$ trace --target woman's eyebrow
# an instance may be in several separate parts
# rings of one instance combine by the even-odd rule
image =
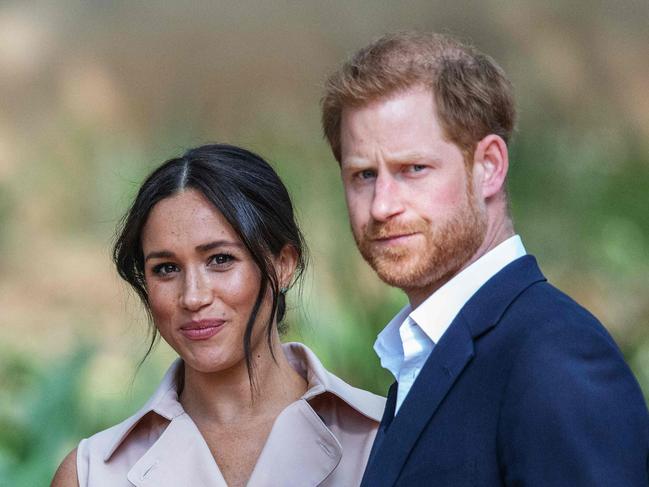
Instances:
[[[145,258],[145,262],[149,260],[149,259],[160,258],[172,258],[176,255],[172,252],[163,250],[164,251],[157,251],[149,253]]]
[[[227,240],[218,240],[199,245],[195,247],[195,250],[202,253],[221,247],[235,247],[242,248],[243,244],[239,242]],[[151,259],[160,258],[173,258],[176,256],[172,251],[165,250],[151,252],[145,256],[145,262]]]
[[[199,245],[194,248],[200,252],[206,252],[214,249],[220,247],[243,247],[243,243],[229,240],[218,240],[207,243]]]

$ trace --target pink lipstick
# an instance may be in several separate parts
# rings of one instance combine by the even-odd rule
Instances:
[[[185,324],[180,328],[180,332],[188,339],[197,341],[206,340],[214,336],[222,329],[225,322],[224,320],[202,320],[198,321],[193,321]]]

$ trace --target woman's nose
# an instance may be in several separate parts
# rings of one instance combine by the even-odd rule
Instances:
[[[209,285],[209,280],[199,271],[190,271],[192,270],[186,272],[184,285],[182,291],[181,302],[184,307],[190,311],[196,311],[211,303],[212,297],[212,291]]]

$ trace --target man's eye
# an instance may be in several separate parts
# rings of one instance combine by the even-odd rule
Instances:
[[[423,171],[426,167],[425,165],[415,164],[408,166],[410,172],[419,172]]]
[[[375,177],[375,172],[374,170],[366,169],[357,173],[357,177],[362,180],[364,180],[371,179]]]
[[[169,263],[162,263],[153,267],[152,271],[155,275],[162,276],[162,277],[167,276],[172,273],[179,271],[176,265]]]
[[[234,260],[233,256],[229,254],[225,254],[221,253],[222,254],[216,254],[210,257],[209,262],[210,265],[220,266],[224,266],[228,264]]]

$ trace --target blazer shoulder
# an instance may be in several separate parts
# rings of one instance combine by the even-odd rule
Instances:
[[[549,284],[539,283],[526,290],[512,306],[497,328],[505,329],[503,345],[507,350],[509,362],[499,415],[499,448],[502,460],[508,467],[512,479],[534,480],[541,485],[637,485],[646,480],[647,455],[649,442],[649,417],[641,390],[615,342],[600,322],[589,312],[569,297]]]
[[[547,282],[542,282],[530,287],[514,302],[498,328],[502,328],[509,357],[508,392],[512,398],[522,391],[538,398],[537,404],[547,406],[560,403],[589,404],[598,403],[603,410],[603,403],[618,404],[610,407],[612,412],[626,401],[625,408],[635,409],[639,417],[646,419],[646,406],[639,385],[614,339],[600,321],[586,309],[564,293]]]
[[[538,282],[524,290],[510,305],[508,309],[504,314],[501,321],[509,331],[518,334],[521,339],[529,340],[536,336],[548,335],[550,339],[554,330],[559,335],[576,333],[596,336],[606,341],[617,350],[615,342],[606,328],[592,313],[569,296],[546,281]]]

